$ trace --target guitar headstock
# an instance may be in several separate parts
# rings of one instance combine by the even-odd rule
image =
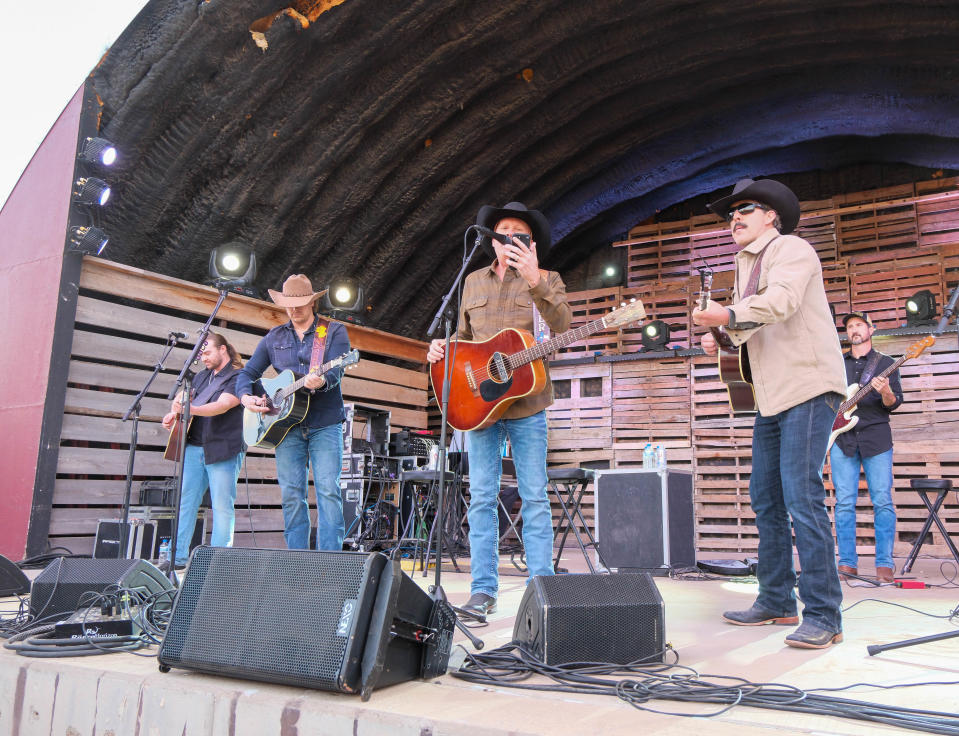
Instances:
[[[358,363],[360,359],[359,352],[357,349],[352,349],[347,353],[334,360],[335,365],[331,367],[337,367],[341,366],[348,369]]]
[[[641,319],[645,317],[646,313],[641,301],[633,299],[628,303],[624,303],[618,308],[607,314],[603,319],[604,323],[607,328],[612,327],[619,327]]]
[[[914,359],[920,355],[925,349],[931,346],[935,343],[935,337],[931,334],[926,336],[909,347],[906,354],[909,359]]]
[[[701,282],[701,289],[698,309],[701,311],[707,308],[711,293],[713,278],[713,271],[709,266],[698,268]]]

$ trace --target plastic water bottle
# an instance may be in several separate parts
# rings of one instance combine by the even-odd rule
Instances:
[[[170,540],[167,538],[163,538],[159,547],[158,556],[158,566],[161,566],[169,562],[170,546]]]
[[[651,443],[647,443],[644,450],[643,455],[643,469],[653,469],[653,449]]]
[[[658,445],[656,455],[656,466],[657,470],[662,471],[666,471],[666,448],[662,445]]]

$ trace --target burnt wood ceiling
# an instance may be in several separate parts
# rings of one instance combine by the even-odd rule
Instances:
[[[204,281],[210,249],[228,240],[245,239],[257,249],[260,286],[276,288],[289,273],[304,272],[319,286],[334,275],[355,276],[366,288],[372,327],[421,338],[460,265],[465,230],[482,204],[521,200],[547,214],[553,225],[554,245],[543,264],[561,271],[573,269],[636,223],[667,207],[724,189],[742,175],[778,175],[884,162],[959,169],[959,3],[867,0],[715,2],[529,0],[525,2],[480,3],[463,0],[287,0],[153,0],[124,32],[90,76],[102,105],[99,130],[122,150],[113,199],[101,222],[112,239],[106,257],[186,279]]]

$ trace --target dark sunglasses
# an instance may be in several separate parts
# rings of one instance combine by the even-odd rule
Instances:
[[[731,222],[736,212],[738,212],[742,215],[748,215],[758,208],[759,209],[768,212],[769,208],[759,203],[746,203],[730,210],[726,215],[727,222]]]

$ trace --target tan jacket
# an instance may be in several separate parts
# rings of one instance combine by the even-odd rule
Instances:
[[[532,306],[534,302],[541,315],[554,334],[567,331],[571,322],[571,310],[568,304],[565,285],[558,273],[551,271],[541,271],[542,276],[538,284],[531,289],[523,278],[517,275],[513,269],[508,269],[502,283],[492,266],[470,273],[465,279],[457,332],[457,338],[476,341],[485,341],[504,329],[514,328],[533,332],[533,317]],[[506,419],[526,418],[542,410],[553,403],[553,392],[547,365],[547,383],[541,393],[519,399],[510,406],[502,416]]]
[[[830,390],[844,395],[846,388],[844,363],[836,326],[831,316],[822,278],[822,269],[817,253],[808,242],[794,235],[781,235],[775,230],[769,230],[736,254],[736,279],[732,307],[736,323],[753,322],[764,324],[746,343],[758,409],[763,416],[774,415]],[[740,301],[740,294],[745,288],[758,254],[768,243],[768,249],[763,259],[757,293]]]

